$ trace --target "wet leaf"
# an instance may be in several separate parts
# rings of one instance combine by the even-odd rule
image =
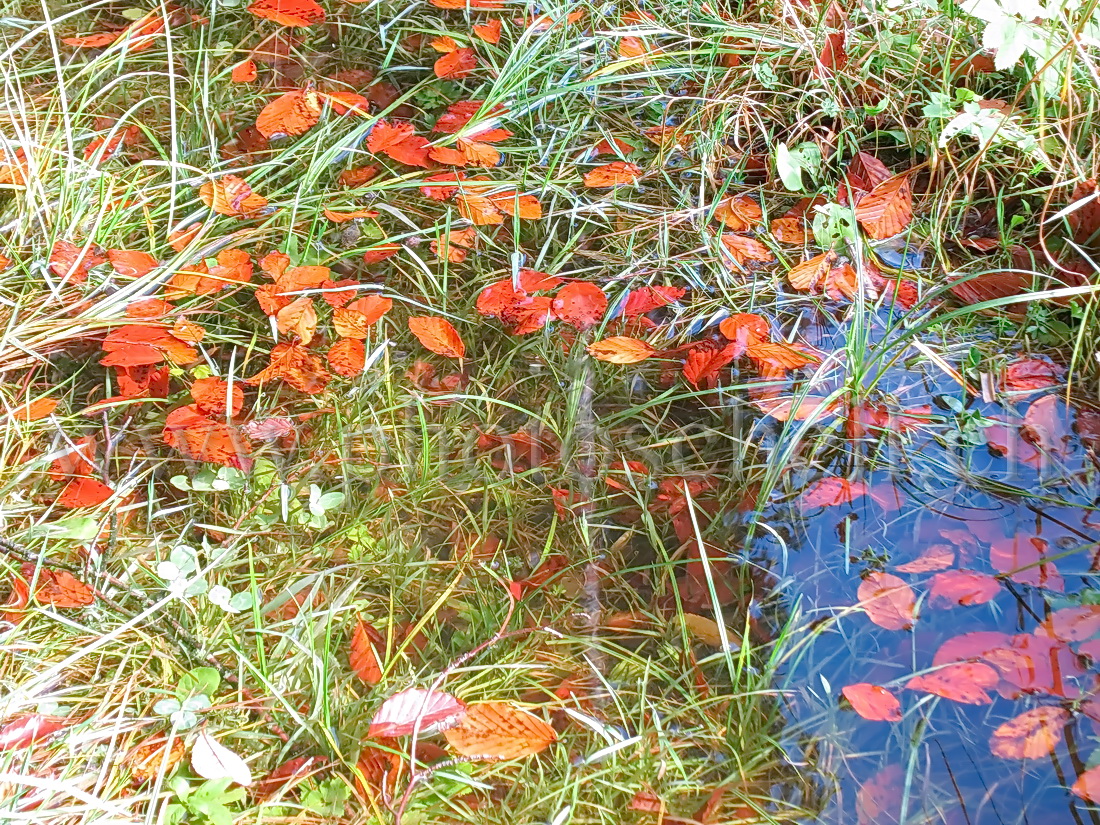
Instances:
[[[554,317],[582,331],[598,324],[607,308],[608,300],[603,291],[593,283],[575,282],[562,287],[553,300],[551,307]]]
[[[372,718],[368,735],[374,738],[383,737],[388,738],[412,734],[414,730],[422,733],[443,730],[454,725],[466,711],[466,705],[447,693],[413,688],[398,693],[386,700]]]
[[[900,702],[890,691],[883,687],[868,683],[857,683],[842,687],[842,694],[851,704],[856,713],[865,719],[876,721],[900,721],[902,717]]]
[[[931,578],[929,592],[929,602],[934,607],[950,608],[961,605],[968,606],[984,604],[994,598],[1001,590],[1000,581],[994,577],[981,572],[966,570],[950,570],[938,573]]]
[[[1090,802],[1095,803],[1100,802],[1100,765],[1089,769],[1079,775],[1071,788],[1071,792],[1075,795]]]
[[[631,291],[623,305],[622,315],[627,318],[643,315],[680,300],[684,296],[686,289],[668,286],[646,286]]]
[[[949,664],[930,673],[914,677],[906,683],[906,688],[929,693],[964,704],[984,705],[993,702],[986,690],[996,687],[999,681],[999,676],[993,668],[983,663],[968,662]]]
[[[827,506],[835,506],[849,503],[867,494],[867,487],[863,482],[833,477],[820,479],[807,486],[800,499],[800,505],[804,510]]]
[[[259,373],[245,380],[246,384],[257,385],[267,381],[283,380],[293,388],[308,394],[316,394],[323,391],[330,378],[319,358],[298,342],[288,343],[284,342],[276,345],[271,352],[269,365]]]
[[[1065,373],[1064,368],[1050,362],[1036,358],[1024,358],[1015,361],[1007,366],[1002,375],[1002,384],[1006,390],[1017,392],[1043,389],[1061,384]]]
[[[366,363],[366,350],[362,341],[354,338],[341,338],[328,350],[327,359],[329,365],[334,373],[346,378],[352,378],[362,373]]]
[[[206,377],[197,379],[191,384],[190,393],[198,410],[206,415],[234,417],[240,413],[243,407],[244,399],[243,393],[239,383],[235,382],[230,387],[230,383],[219,377]]]
[[[613,161],[613,162],[597,167],[585,173],[583,180],[585,186],[591,188],[610,188],[620,185],[635,183],[642,173],[641,167],[633,163],[624,161]]]
[[[723,319],[719,326],[720,333],[734,343],[738,344],[737,351],[739,356],[746,351],[749,346],[769,342],[771,337],[770,326],[766,319],[758,315],[750,313],[737,313]]]
[[[278,330],[281,334],[297,336],[303,345],[308,345],[312,340],[317,327],[318,319],[311,297],[301,296],[280,309],[275,315]]]
[[[891,574],[873,571],[864,578],[858,589],[859,606],[863,608],[873,623],[889,630],[907,630],[912,627],[916,601],[914,592],[903,580]]]
[[[532,755],[543,750],[557,739],[557,734],[551,726],[536,716],[509,702],[483,702],[469,706],[456,725],[445,730],[444,735],[449,745],[462,756],[495,759],[516,759]]]
[[[939,544],[926,547],[919,557],[910,562],[900,565],[895,568],[898,572],[911,573],[919,573],[930,572],[947,569],[954,564],[956,552],[953,546],[946,544]]]
[[[1069,412],[1067,405],[1057,396],[1047,395],[1032,402],[1025,413],[1023,423],[1023,435],[1040,448],[1050,454],[1064,457],[1072,451]]]
[[[912,220],[913,197],[909,179],[909,173],[903,173],[877,184],[867,195],[860,199],[855,208],[855,216],[869,236],[873,239],[887,239],[901,232]]]
[[[1048,545],[1044,540],[1021,533],[1009,538],[999,538],[992,542],[990,550],[990,561],[994,569],[1002,573],[1007,573],[1013,581],[1058,592],[1064,592],[1064,582],[1054,563],[1045,561]]]
[[[410,331],[416,336],[423,346],[435,353],[446,357],[461,358],[465,356],[465,345],[457,331],[450,322],[443,318],[431,316],[409,317],[408,322]]]
[[[307,27],[322,23],[325,19],[325,10],[314,0],[255,0],[247,7],[248,11],[257,16],[287,27]]]
[[[637,339],[621,336],[616,336],[592,343],[587,347],[587,351],[590,355],[598,360],[621,365],[637,363],[645,360],[656,354],[656,350],[646,342]]]
[[[722,347],[711,341],[705,341],[691,347],[687,353],[683,369],[684,376],[694,387],[712,388],[717,385],[717,377],[720,371],[735,360],[739,347],[735,342]]]
[[[724,233],[721,237],[721,242],[724,249],[735,262],[742,267],[748,268],[754,262],[768,263],[774,260],[774,256],[768,248],[757,239],[732,233]]]
[[[736,195],[722,201],[716,208],[714,212],[714,218],[722,223],[733,232],[744,232],[762,225],[763,215],[760,205],[753,199],[746,195]]]
[[[255,127],[265,138],[301,135],[319,123],[323,108],[323,100],[317,92],[310,89],[289,91],[265,105],[257,117]]]
[[[1038,759],[1050,755],[1062,740],[1065,727],[1071,719],[1070,713],[1062,708],[1048,706],[1033,709],[1025,712],[999,726],[991,736],[990,745],[993,754],[1004,759]]]
[[[1083,606],[1063,608],[1052,613],[1036,630],[1037,634],[1049,636],[1067,642],[1083,641],[1095,637],[1100,631],[1100,605],[1081,605]]]
[[[684,613],[682,618],[684,626],[692,638],[709,646],[717,648],[723,648],[723,636],[722,629],[718,623],[712,619],[692,613]],[[725,632],[726,641],[734,648],[739,648],[742,644],[742,639],[740,634],[726,627]]]

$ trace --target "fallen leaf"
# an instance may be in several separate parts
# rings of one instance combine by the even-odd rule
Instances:
[[[954,564],[956,552],[952,545],[938,544],[925,548],[919,557],[910,562],[900,565],[895,568],[898,572],[913,574],[943,570]]]
[[[624,161],[613,161],[613,162],[597,167],[584,174],[583,181],[585,186],[591,188],[609,188],[621,185],[635,183],[642,173],[641,167],[633,163]]]
[[[190,393],[199,411],[206,415],[236,417],[243,409],[244,398],[239,382],[230,383],[219,377],[211,376],[197,379],[191,384]]]
[[[131,782],[137,785],[153,780],[162,774],[168,777],[186,753],[185,739],[176,735],[171,737],[158,733],[147,738],[128,752],[122,762],[130,769]]]
[[[255,127],[265,138],[301,135],[319,123],[323,108],[323,101],[319,93],[311,89],[289,91],[265,105],[257,117]]]
[[[656,354],[656,350],[646,342],[637,339],[621,336],[616,336],[592,343],[586,349],[591,356],[599,360],[622,365],[636,363],[643,361]]]
[[[1069,408],[1061,399],[1054,395],[1046,395],[1032,402],[1024,414],[1022,434],[1034,444],[1044,451],[1053,455],[1064,457],[1072,451],[1069,412]]]
[[[231,80],[235,83],[250,83],[255,81],[258,76],[257,64],[254,60],[246,59],[234,65],[231,70]]]
[[[373,738],[402,736],[411,734],[415,731],[422,733],[444,730],[456,724],[466,711],[466,705],[451,695],[443,692],[413,688],[398,693],[386,700],[375,714],[370,723],[368,735]]]
[[[470,75],[477,65],[477,58],[475,52],[469,46],[455,49],[437,59],[433,67],[435,75],[442,79],[461,79]]]
[[[860,582],[857,594],[859,603],[873,623],[889,630],[907,630],[912,627],[916,600],[913,590],[900,578],[891,574],[873,571]]]
[[[278,331],[284,335],[294,335],[298,337],[303,345],[308,345],[312,340],[318,324],[318,319],[311,296],[301,296],[277,311],[275,318]]]
[[[602,290],[594,284],[582,282],[574,282],[562,287],[553,300],[551,307],[553,316],[580,330],[587,329],[599,323],[608,305],[608,299]]]
[[[1071,788],[1071,792],[1075,795],[1089,802],[1095,803],[1100,802],[1100,765],[1087,770],[1078,776]]]
[[[816,480],[808,485],[800,498],[800,505],[803,510],[826,506],[835,506],[849,503],[867,494],[867,487],[863,482],[833,477]]]
[[[989,602],[1001,591],[999,579],[984,573],[968,570],[950,570],[938,573],[931,578],[929,590],[929,604],[934,607],[952,608],[959,605],[966,606],[979,605]]]
[[[220,743],[203,728],[199,733],[192,746],[190,764],[195,773],[203,778],[213,780],[226,779],[246,787],[252,783],[251,770],[241,757]]]
[[[37,713],[29,713],[15,717],[0,727],[0,752],[26,748],[41,742],[53,734],[73,724],[71,720],[63,717],[49,716]]]
[[[630,291],[622,308],[622,315],[627,318],[643,315],[652,311],[680,300],[687,291],[683,288],[667,286],[647,286]]]
[[[246,8],[250,12],[259,17],[270,20],[280,25],[290,27],[306,27],[325,22],[325,10],[314,0],[255,0]]]
[[[333,372],[346,378],[352,378],[362,373],[366,363],[366,350],[362,341],[354,338],[340,338],[329,350],[327,354],[327,360]]]
[[[24,422],[36,421],[49,416],[55,411],[59,404],[59,399],[47,397],[40,397],[12,407],[9,415],[12,420]]]
[[[508,702],[484,702],[470,705],[464,714],[454,726],[443,731],[449,745],[462,756],[494,759],[516,759],[532,755],[542,751],[557,739],[557,734],[549,724],[531,713]]]
[[[720,202],[714,212],[714,218],[722,223],[733,232],[743,232],[748,231],[762,224],[763,214],[760,205],[753,199],[747,195],[742,194],[727,198]]]
[[[912,204],[913,198],[908,171],[883,181],[875,186],[870,193],[860,199],[855,208],[855,216],[869,236],[873,239],[887,239],[901,232],[913,220]]]
[[[472,29],[475,35],[487,43],[494,44],[498,43],[501,37],[502,31],[502,24],[500,19],[494,18],[483,24],[477,24],[473,25]]]
[[[1043,389],[1061,384],[1065,372],[1064,368],[1051,362],[1035,358],[1024,358],[1015,361],[1005,367],[1001,379],[1002,386],[1007,390],[1017,392]]]
[[[465,354],[465,345],[457,331],[450,322],[443,318],[431,316],[422,316],[408,318],[408,325],[410,330],[426,348],[437,354],[454,358],[462,358]]]
[[[222,215],[241,217],[247,217],[255,214],[264,209],[268,203],[267,199],[255,193],[246,181],[235,175],[225,175],[215,180],[204,183],[199,190],[199,198],[210,208]]]
[[[961,663],[949,664],[930,673],[914,677],[906,683],[906,688],[929,693],[964,704],[984,705],[993,702],[986,690],[996,687],[1000,677],[993,668],[983,663],[967,662]]]
[[[865,719],[873,721],[900,721],[902,717],[900,702],[890,691],[883,687],[868,683],[857,683],[842,687],[842,694],[851,704],[856,713]]]
[[[721,237],[721,241],[724,248],[735,262],[742,267],[748,267],[754,262],[761,262],[766,263],[774,260],[774,256],[768,248],[757,239],[732,233],[724,233]]]
[[[285,342],[276,345],[271,352],[269,365],[259,373],[245,380],[245,384],[256,385],[266,381],[281,379],[297,390],[309,394],[316,394],[323,391],[330,377],[320,360],[314,353],[310,352],[299,342],[289,343]]]
[[[1045,562],[1048,546],[1045,540],[1020,533],[1008,538],[998,538],[991,543],[990,552],[990,561],[994,569],[1002,573],[1007,573],[1013,581],[1058,592],[1064,592],[1064,581],[1053,562]]]
[[[1029,710],[1002,724],[993,733],[990,740],[990,747],[993,754],[1004,759],[1039,759],[1051,754],[1062,739],[1065,726],[1070,722],[1071,716],[1069,712],[1059,707],[1047,706]]]
[[[369,623],[362,619],[358,619],[352,634],[350,645],[349,663],[353,672],[369,685],[378,684],[382,677],[382,664],[377,650],[384,649],[384,640],[379,632]]]
[[[1036,634],[1049,636],[1067,642],[1074,642],[1088,640],[1100,633],[1100,606],[1091,604],[1059,609],[1051,614],[1036,630]]]

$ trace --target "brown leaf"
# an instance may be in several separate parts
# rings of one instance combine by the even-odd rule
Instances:
[[[902,231],[912,220],[912,204],[913,198],[908,171],[881,182],[859,201],[855,209],[855,216],[872,239],[884,239],[892,237]]]
[[[762,224],[763,214],[760,205],[753,199],[747,195],[742,194],[727,198],[718,205],[714,212],[714,218],[722,222],[729,229],[734,232],[743,232],[748,231]]]
[[[444,731],[444,735],[452,748],[464,756],[494,759],[516,759],[535,754],[543,750],[558,738],[553,728],[541,719],[509,702],[483,702],[469,706],[457,725]]]
[[[465,346],[460,335],[451,323],[443,318],[431,316],[409,317],[408,322],[410,330],[426,348],[437,354],[454,358],[462,358],[465,354]]]

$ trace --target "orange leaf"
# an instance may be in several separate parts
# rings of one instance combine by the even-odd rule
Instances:
[[[66,571],[42,568],[38,570],[34,598],[40,603],[62,608],[73,608],[91,605],[95,600],[95,591]],[[35,579],[35,565],[27,564],[22,566],[22,575],[29,582]]]
[[[631,290],[623,304],[622,315],[627,318],[646,314],[654,310],[680,300],[686,292],[684,288],[665,286],[647,286]]]
[[[229,382],[219,377],[212,376],[195,380],[190,389],[190,393],[197,409],[202,413],[209,416],[224,416],[228,414],[231,418],[237,416],[243,407],[244,399],[242,390],[238,383],[233,382],[231,392]]]
[[[171,335],[179,340],[189,343],[199,343],[205,338],[206,334],[205,328],[196,323],[180,319],[175,321],[170,331]]]
[[[869,236],[874,239],[886,239],[898,234],[909,224],[912,218],[912,192],[907,172],[888,179],[875,186],[870,193],[860,199],[855,209],[855,216]]]
[[[314,0],[255,0],[247,7],[248,11],[257,16],[287,27],[306,27],[325,22],[325,10]]]
[[[501,37],[502,31],[502,24],[500,19],[493,19],[483,24],[476,24],[472,27],[475,35],[484,41],[493,44],[498,43]]]
[[[963,662],[946,665],[930,673],[911,678],[906,684],[906,688],[926,692],[963,704],[986,705],[993,701],[986,691],[999,683],[999,676],[993,668],[986,664],[974,662]]]
[[[907,573],[922,573],[943,570],[954,564],[956,552],[953,546],[945,544],[931,545],[923,551],[919,557],[910,562],[896,566],[897,571]]]
[[[688,351],[683,369],[684,376],[694,387],[699,388],[701,384],[705,387],[712,388],[716,386],[718,373],[738,356],[736,344],[730,344],[724,347],[720,347],[712,341],[705,341],[691,347]]]
[[[820,362],[820,357],[813,354],[799,349],[793,344],[763,342],[749,345],[745,354],[752,360],[761,376],[767,378],[782,377],[789,371]]]
[[[405,121],[396,121],[390,122],[383,118],[378,120],[371,128],[368,136],[367,145],[368,151],[375,153],[381,153],[403,142],[414,134],[414,128],[412,124]]]
[[[737,313],[723,320],[718,327],[721,334],[731,341],[739,345],[737,352],[738,356],[747,351],[749,346],[769,342],[771,336],[770,327],[766,319],[756,314],[748,313]]]
[[[235,83],[250,83],[256,80],[258,75],[257,66],[254,60],[246,59],[234,65],[231,71],[231,80]]]
[[[508,702],[486,702],[470,705],[455,726],[445,730],[444,735],[449,745],[463,756],[493,759],[517,759],[541,752],[557,739],[557,734],[551,726],[536,716]]]
[[[112,488],[96,480],[85,477],[79,477],[69,482],[59,495],[56,502],[59,506],[71,508],[95,506],[108,500],[114,492]]]
[[[834,266],[838,259],[837,253],[831,251],[827,251],[798,264],[791,269],[787,274],[788,281],[793,288],[802,291],[812,290]]]
[[[517,195],[515,191],[489,195],[489,199],[497,209],[508,215],[518,217],[523,220],[534,220],[542,217],[542,209],[541,204],[535,196],[527,194]]]
[[[991,736],[990,745],[993,754],[1005,759],[1038,759],[1050,755],[1062,740],[1065,726],[1070,722],[1071,717],[1069,712],[1059,707],[1047,706],[1032,709],[1021,714],[999,726]]]
[[[58,240],[51,249],[49,269],[53,274],[74,284],[83,283],[87,278],[90,269],[106,262],[107,258],[99,247],[92,245],[85,247],[63,240]]]
[[[384,153],[399,163],[426,168],[432,167],[428,153],[429,147],[427,139],[418,135],[414,135],[401,142],[387,148]]]
[[[329,349],[327,356],[327,360],[333,372],[346,378],[351,378],[362,373],[365,365],[366,357],[365,347],[362,341],[351,338],[342,338]]]
[[[256,128],[265,138],[300,135],[309,130],[319,122],[323,108],[322,99],[316,91],[306,89],[287,92],[264,106],[256,120]]]
[[[368,166],[356,167],[342,172],[338,177],[338,181],[340,185],[350,188],[355,188],[362,187],[376,176],[380,170],[379,166],[369,165]]]
[[[437,77],[444,79],[459,79],[469,76],[477,64],[476,54],[470,47],[463,47],[450,52],[437,59],[434,65],[434,71]]]
[[[609,188],[624,184],[634,184],[642,173],[641,167],[633,163],[624,161],[616,161],[597,167],[584,174],[584,186],[591,188]]]
[[[850,503],[858,498],[867,494],[867,487],[863,482],[833,477],[820,479],[808,485],[801,497],[800,504],[803,509],[810,509],[823,506],[833,506]]]
[[[115,272],[124,277],[131,278],[138,278],[147,274],[159,265],[157,259],[147,252],[136,250],[118,250],[108,249],[107,256]]]
[[[64,44],[80,48],[101,48],[112,44],[125,34],[126,30],[98,33],[61,39]]]
[[[1084,771],[1076,780],[1071,788],[1073,794],[1088,801],[1093,803],[1100,802],[1100,765]]]
[[[566,285],[558,292],[551,305],[554,316],[576,328],[582,330],[595,326],[601,319],[608,305],[608,299],[602,290],[593,283],[575,282]]]
[[[456,146],[462,154],[465,164],[487,168],[491,168],[499,165],[502,159],[502,154],[489,143],[469,141],[459,138],[456,142]],[[524,198],[533,196],[520,196]]]
[[[27,422],[35,421],[51,415],[60,403],[57,398],[41,397],[13,407],[10,414],[12,420]]]
[[[714,218],[725,224],[727,228],[734,232],[745,232],[762,224],[763,215],[760,205],[752,198],[743,194],[727,198],[718,205],[714,212]]]
[[[279,310],[276,314],[276,323],[278,331],[285,335],[296,335],[303,345],[308,345],[312,339],[316,331],[318,319],[311,297],[301,296]]]
[[[367,684],[374,685],[381,681],[383,670],[377,650],[384,648],[384,641],[380,633],[369,623],[360,618],[356,623],[352,635],[350,646],[349,663],[353,671]]]
[[[201,413],[196,405],[189,405],[172,410],[166,417],[162,438],[170,446],[178,450],[187,458],[246,470],[250,468],[252,463],[249,457],[250,445],[247,436],[222,421],[210,418]]]
[[[364,315],[364,325],[369,326],[374,324],[392,308],[393,303],[392,299],[377,295],[368,295],[351,302],[347,307]]]
[[[307,350],[300,342],[284,343],[275,346],[271,352],[269,365],[259,373],[249,378],[244,382],[250,385],[256,385],[266,381],[281,379],[295,389],[308,394],[317,394],[324,390],[330,377],[319,358]]]
[[[587,347],[587,351],[593,358],[615,364],[629,364],[641,362],[656,354],[656,350],[646,342],[633,338],[621,336],[614,336],[592,343]]]
[[[409,328],[422,344],[434,353],[448,357],[461,358],[465,356],[465,345],[457,331],[450,322],[443,318],[428,316],[410,317],[408,321]]]
[[[359,219],[378,217],[379,213],[375,210],[366,209],[343,212],[339,212],[327,209],[323,209],[323,214],[325,218],[335,223],[343,223]]]
[[[199,198],[217,213],[229,216],[248,216],[261,210],[268,205],[267,199],[254,193],[250,186],[242,178],[232,175],[227,175],[205,183],[199,189]]]
[[[769,227],[770,233],[777,242],[786,245],[804,245],[809,239],[804,218],[783,216],[772,220]]]
[[[491,198],[467,192],[461,192],[455,200],[460,214],[476,226],[496,225],[503,223],[503,214]]]
[[[721,238],[722,243],[729,255],[742,267],[747,267],[752,261],[769,262],[775,259],[773,254],[763,243],[751,237],[729,233],[724,233]]]
[[[876,721],[900,721],[902,717],[900,704],[897,698],[888,690],[880,686],[867,683],[858,683],[842,687],[842,694],[851,704],[856,713],[865,719]]]
[[[447,260],[452,263],[461,263],[467,258],[468,251],[477,247],[477,230],[473,226],[459,230],[449,230],[446,240],[442,238],[431,242],[430,247],[436,255]]]
[[[171,232],[168,236],[169,245],[177,252],[183,252],[194,239],[196,238],[203,228],[203,222],[198,222],[183,227],[179,227]]]
[[[902,579],[891,574],[873,571],[864,578],[858,589],[859,604],[867,613],[872,622],[888,630],[907,630],[912,627],[916,601],[914,592]]]

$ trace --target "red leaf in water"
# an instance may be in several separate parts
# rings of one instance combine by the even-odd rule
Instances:
[[[1070,698],[1078,698],[1081,692],[1074,682],[1086,675],[1076,654],[1062,641],[1043,636],[1020,634],[1011,639],[1010,644],[987,650],[982,658],[998,670],[1004,683],[1000,692],[1007,698],[1015,698],[1024,693],[1040,693]]]
[[[904,771],[899,765],[891,764],[881,769],[860,787],[857,795],[856,804],[859,825],[884,825],[898,822],[900,814],[900,807],[903,794]]]
[[[734,342],[720,349],[713,341],[703,341],[688,350],[683,369],[684,376],[695,388],[712,388],[717,385],[717,379],[719,372],[736,358],[738,345]]]
[[[942,644],[933,658],[933,665],[938,666],[950,663],[981,659],[987,651],[1012,644],[1012,636],[1004,633],[992,631],[976,631],[953,637]]]
[[[350,646],[349,663],[353,671],[366,683],[373,685],[381,681],[382,673],[382,666],[377,650],[384,648],[384,641],[380,633],[369,623],[359,618],[354,628]]]
[[[998,572],[1010,574],[1010,578],[1016,582],[1059,592],[1064,592],[1064,582],[1055,565],[1049,562],[1044,562],[1048,545],[1045,540],[1023,534],[1018,534],[1010,538],[999,538],[992,543],[990,551],[990,562]]]
[[[1051,614],[1035,632],[1038,635],[1049,636],[1066,642],[1087,640],[1097,635],[1100,630],[1100,605],[1082,605],[1084,606],[1063,608]]]
[[[862,482],[833,477],[818,480],[807,486],[800,499],[800,506],[804,510],[827,506],[833,506],[850,503],[856,499],[867,494],[867,486]]]
[[[1100,765],[1086,771],[1079,776],[1071,788],[1073,794],[1088,801],[1093,803],[1100,802]]]
[[[1069,712],[1059,707],[1048,706],[1036,708],[1025,712],[999,726],[991,736],[990,745],[993,754],[1005,759],[1038,759],[1049,755],[1062,740],[1065,726],[1069,723],[1071,717]]]
[[[968,606],[984,604],[992,599],[1000,592],[1001,586],[997,578],[984,573],[967,570],[951,570],[933,575],[930,585],[930,604],[934,607],[952,608],[959,605]]]
[[[858,683],[843,687],[842,692],[844,696],[852,705],[857,714],[866,719],[874,721],[899,721],[903,718],[899,701],[890,691],[880,686],[868,683]]]
[[[1064,368],[1050,362],[1036,358],[1024,358],[1011,363],[1006,367],[1002,376],[1002,384],[1007,391],[1021,391],[1042,389],[1060,384],[1065,372]]]
[[[902,580],[896,576],[876,571],[868,574],[859,585],[858,592],[859,605],[865,610],[873,623],[888,630],[909,630],[912,626],[916,600],[913,590]]]
[[[930,693],[951,700],[965,704],[983,705],[993,702],[986,690],[997,686],[999,679],[997,672],[991,666],[981,663],[968,662],[950,664],[930,673],[914,677],[906,683],[906,688]]]
[[[594,326],[599,322],[607,308],[608,300],[605,294],[595,284],[580,282],[565,285],[553,299],[552,312],[555,317],[581,330]]]
[[[623,305],[622,315],[627,318],[642,315],[679,300],[687,291],[683,288],[668,286],[646,286],[631,291]]]
[[[927,547],[917,559],[896,567],[897,572],[912,573],[921,573],[947,569],[955,562],[955,550],[952,546],[945,544],[938,544]]]
[[[1048,395],[1034,401],[1026,411],[1023,424],[1023,433],[1026,438],[1048,453],[1065,457],[1070,451],[1070,433],[1069,410],[1063,401],[1053,395]]]
[[[412,734],[416,730],[422,733],[441,730],[456,723],[466,709],[466,705],[448,693],[413,688],[403,691],[387,699],[372,718],[368,733],[369,737],[392,737]]]
[[[70,724],[70,720],[62,717],[47,716],[36,713],[32,713],[19,716],[6,723],[0,730],[0,751],[5,751],[26,748],[39,742]]]

